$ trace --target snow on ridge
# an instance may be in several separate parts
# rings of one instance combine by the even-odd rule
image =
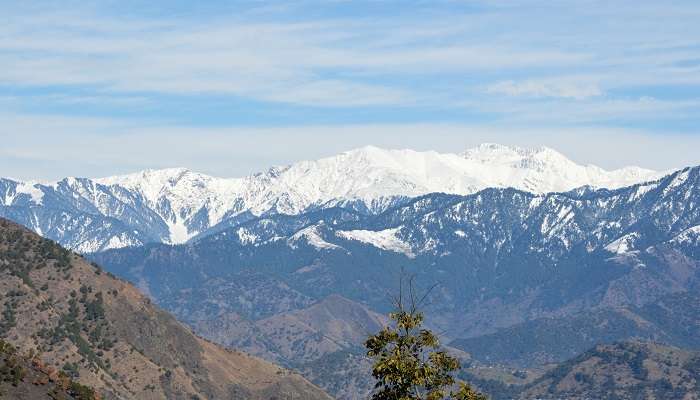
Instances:
[[[679,244],[686,243],[692,244],[695,243],[700,242],[700,224],[687,229],[683,231],[672,239],[670,242]]]
[[[131,237],[126,233],[123,232],[116,235],[114,235],[105,240],[95,238],[91,238],[88,240],[82,240],[74,246],[70,247],[74,250],[80,253],[92,253],[106,249],[118,249],[128,247],[140,246],[144,244],[137,239]]]
[[[633,232],[628,234],[624,235],[613,241],[604,247],[609,252],[620,255],[632,251],[635,243],[640,237],[640,234],[636,232]]]
[[[127,247],[137,245],[141,245],[142,243],[140,241],[129,238],[127,234],[123,233],[117,236],[112,236],[107,243],[107,247],[111,249],[115,249]]]
[[[346,239],[358,241],[372,245],[383,250],[391,251],[404,254],[410,258],[416,257],[415,256],[412,251],[411,246],[400,239],[397,235],[401,228],[392,228],[380,231],[359,230],[343,231],[337,231],[336,235]]]
[[[658,187],[658,183],[647,183],[649,184],[638,185],[637,189],[633,195],[630,199],[631,201],[635,201],[642,197],[647,193],[657,188]]]
[[[290,237],[287,242],[290,247],[295,248],[297,247],[297,243],[301,240],[305,240],[310,245],[319,249],[343,249],[339,246],[328,242],[324,240],[318,230],[318,227],[323,224],[323,221],[319,221],[319,223],[314,225],[309,226],[300,230]]]
[[[678,173],[663,191],[663,195],[665,196],[675,188],[681,185],[688,179],[690,170],[689,168]]]
[[[21,182],[17,184],[16,190],[16,194],[25,194],[29,195],[34,203],[38,205],[42,204],[44,193],[41,189],[37,187],[38,183],[31,181]]]
[[[207,212],[208,224],[212,226],[221,221],[239,196],[241,186],[240,179],[231,179],[215,178],[204,174],[196,173],[184,168],[170,168],[159,170],[148,170],[126,175],[96,179],[96,183],[124,188],[141,196],[149,207],[161,217],[169,229],[168,243],[173,244],[182,244],[201,232],[191,229],[189,225],[198,212],[203,209]]]
[[[562,192],[586,185],[613,189],[657,177],[656,171],[632,167],[609,171],[593,166],[578,165],[554,150],[544,147],[532,149],[492,144],[484,144],[460,154],[440,153],[434,151],[390,150],[369,146],[313,161],[303,161],[284,167],[271,168],[268,172],[241,178],[216,178],[179,168],[148,170],[128,175],[96,179],[97,183],[117,185],[143,192],[146,198],[154,202],[162,195],[180,198],[185,202],[201,205],[218,199],[229,200],[241,198],[251,210],[262,207],[283,196],[290,213],[312,205],[340,199],[370,199],[395,196],[416,196],[434,192],[458,194],[470,194],[488,187],[512,187],[536,193]]]

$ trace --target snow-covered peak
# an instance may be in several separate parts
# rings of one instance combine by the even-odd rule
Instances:
[[[570,161],[562,154],[553,149],[544,146],[529,148],[514,146],[503,145],[494,143],[485,143],[467,150],[461,154],[466,159],[478,161],[484,163],[494,163],[498,164],[509,163],[525,159],[534,159],[545,160],[551,162],[560,162],[565,163]]]
[[[95,182],[105,185],[118,185],[125,188],[138,190],[150,199],[154,199],[158,197],[163,190],[172,189],[183,185],[182,181],[186,181],[190,182],[197,181],[206,181],[212,179],[206,175],[195,173],[185,168],[169,168],[165,169],[149,169],[130,174],[94,179]]]
[[[241,196],[252,209],[262,212],[273,204],[282,212],[295,213],[311,205],[341,199],[360,199],[367,200],[395,196],[415,196],[433,192],[469,194],[488,187],[512,187],[537,193],[566,191],[583,186],[615,188],[655,178],[661,175],[654,171],[633,167],[608,172],[593,165],[583,166],[575,163],[553,149],[541,147],[531,149],[487,143],[460,154],[440,153],[433,151],[391,150],[368,146],[313,161],[303,161],[284,167],[273,167],[265,173],[242,178],[216,178],[181,168],[142,171],[134,174],[98,179],[94,181],[107,185],[116,185],[138,192],[151,202],[157,202],[163,197],[176,198],[183,203],[199,206],[221,199],[232,201]]]
[[[299,162],[288,166],[271,168],[267,173],[236,179],[214,178],[182,169],[152,170],[123,177],[102,179],[102,183],[116,183],[127,188],[139,190],[151,203],[156,204],[163,198],[169,199],[176,218],[171,223],[177,223],[178,218],[185,220],[203,207],[207,210],[210,224],[215,224],[224,216],[246,211],[259,215],[266,212],[299,213],[313,206],[341,200],[361,200],[369,203],[381,199],[399,196],[411,197],[433,192],[469,194],[488,187],[512,187],[537,193],[569,190],[582,186],[615,188],[654,178],[658,175],[653,171],[631,168],[609,172],[597,167],[578,165],[553,149],[544,147],[529,149],[491,144],[485,144],[459,155],[432,151],[391,150],[368,146],[317,160]]]
[[[371,211],[382,211],[398,197],[413,197],[435,192],[467,195],[489,187],[511,187],[535,193],[568,191],[578,187],[615,188],[653,179],[662,175],[653,171],[632,167],[609,172],[594,166],[580,166],[554,150],[544,147],[530,149],[492,144],[484,144],[460,154],[409,150],[391,150],[368,146],[317,160],[299,162],[288,166],[274,167],[265,172],[241,178],[218,178],[180,168],[147,170],[131,174],[97,179],[68,178],[48,186],[85,204],[89,204],[106,216],[125,221],[130,227],[136,217],[149,223],[149,228],[138,227],[171,244],[182,243],[229,218],[248,213],[259,215],[267,213],[297,214],[316,206],[360,201]],[[7,190],[6,200],[20,192],[29,194],[36,203],[41,202],[41,185],[26,184]]]
[[[185,168],[169,168],[157,170],[150,169],[131,174],[97,179],[94,181],[100,184],[125,189],[142,198],[150,208],[156,212],[163,220],[170,230],[170,237],[169,242],[174,244],[183,243],[202,231],[202,227],[207,228],[219,222],[227,212],[231,211],[234,202],[247,190],[242,179],[226,179],[212,177],[204,174],[193,172]],[[195,218],[197,227],[193,227]]]
[[[542,147],[530,149],[488,143],[459,154],[441,153],[433,151],[391,150],[368,146],[313,161],[302,161],[288,166],[274,167],[263,173],[241,178],[216,178],[181,168],[142,171],[134,174],[98,179],[98,183],[118,186],[138,193],[155,209],[167,201],[169,208],[158,211],[169,226],[179,232],[170,242],[177,243],[184,241],[201,231],[181,227],[203,208],[207,216],[206,225],[214,225],[224,217],[247,211],[257,215],[268,212],[296,214],[313,206],[345,200],[361,200],[369,203],[398,196],[412,197],[434,192],[458,194],[470,194],[488,187],[512,187],[536,193],[570,190],[582,186],[615,188],[658,177],[654,171],[632,168],[609,172],[597,167],[578,165],[553,149]]]
[[[5,188],[4,193],[0,193],[0,205],[11,206],[18,199],[23,198],[32,202],[36,205],[41,205],[43,199],[44,193],[41,191],[39,183],[35,181],[20,182],[8,179],[7,182],[12,182],[12,187]]]
[[[465,151],[462,156],[466,160],[472,162],[485,169],[483,177],[490,182],[490,186],[508,186],[536,193],[567,191],[579,187],[585,186],[614,189],[658,178],[665,174],[651,170],[635,167],[625,167],[620,169],[609,171],[593,165],[579,165],[555,150],[547,147],[525,148],[488,143]]]

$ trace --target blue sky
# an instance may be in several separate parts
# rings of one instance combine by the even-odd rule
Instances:
[[[239,176],[277,164],[318,157],[369,144],[387,147],[458,152],[484,141],[521,145],[550,145],[577,161],[612,168],[633,163],[658,170],[700,163],[700,4],[696,1],[439,1],[213,1],[15,2],[3,2],[0,29],[0,175],[21,178],[54,179],[65,175],[96,176],[178,165],[221,176]]]

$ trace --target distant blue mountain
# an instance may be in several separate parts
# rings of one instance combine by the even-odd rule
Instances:
[[[586,190],[538,195],[512,189],[487,189],[469,196],[433,194],[413,199],[375,216],[339,206],[293,216],[271,215],[257,218],[182,246],[153,244],[142,247],[106,251],[92,256],[113,272],[136,283],[167,308],[184,317],[195,314],[205,317],[232,311],[254,320],[305,305],[278,301],[282,298],[320,299],[335,293],[383,312],[390,307],[388,293],[395,291],[401,270],[414,275],[422,288],[438,284],[426,304],[431,323],[453,338],[468,338],[537,318],[566,315],[595,308],[641,306],[671,293],[698,290],[698,249],[700,237],[700,168],[686,168],[658,181],[615,190]],[[239,292],[253,293],[264,282],[276,290],[260,300],[266,307],[251,306],[251,299],[232,294]]]

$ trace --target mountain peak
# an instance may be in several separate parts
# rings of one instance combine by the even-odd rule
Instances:
[[[496,163],[511,162],[514,160],[531,159],[535,159],[555,161],[559,162],[564,161],[573,164],[575,164],[565,156],[554,149],[544,146],[528,148],[516,146],[503,145],[494,143],[483,143],[483,144],[467,150],[461,154],[464,158],[483,162]]]
[[[366,162],[370,165],[391,166],[395,166],[397,162],[401,163],[405,160],[418,160],[437,155],[439,154],[434,151],[425,151],[423,152],[410,149],[390,149],[382,148],[375,146],[369,145],[341,153],[340,155],[330,157],[323,160],[349,160]]]
[[[96,182],[107,185],[119,184],[123,186],[130,186],[136,184],[150,183],[157,184],[164,184],[169,183],[172,185],[176,184],[183,176],[190,174],[195,174],[190,169],[179,167],[173,167],[175,168],[153,169],[148,169],[133,173],[102,178],[95,179]]]
[[[59,193],[43,196],[57,186],[21,186],[8,182],[5,190],[0,184],[0,194],[6,206],[25,200],[28,196],[16,196],[16,192],[29,192],[37,205],[44,198],[73,207],[77,198],[81,200],[80,207],[92,216],[97,209],[106,217],[119,219],[127,225],[115,243],[139,243],[152,238],[172,244],[183,243],[217,225],[249,216],[269,213],[298,214],[315,207],[347,201],[361,201],[369,212],[380,212],[391,206],[397,198],[415,197],[434,192],[467,195],[489,187],[502,188],[509,187],[534,193],[565,192],[581,186],[613,189],[661,177],[653,171],[636,168],[608,171],[592,166],[579,165],[552,149],[546,147],[526,148],[486,143],[460,154],[404,149],[398,150],[367,146],[315,161],[304,161],[243,178],[216,178],[184,168],[151,169],[131,174],[97,179],[75,179],[61,181]],[[80,251],[93,251],[114,245],[101,241],[92,243],[81,239],[91,247]],[[40,223],[27,216],[28,222],[40,232],[52,227],[38,228]]]
[[[343,154],[368,154],[385,152],[390,151],[390,150],[378,147],[379,146],[370,145],[366,145],[361,147],[345,151]]]

